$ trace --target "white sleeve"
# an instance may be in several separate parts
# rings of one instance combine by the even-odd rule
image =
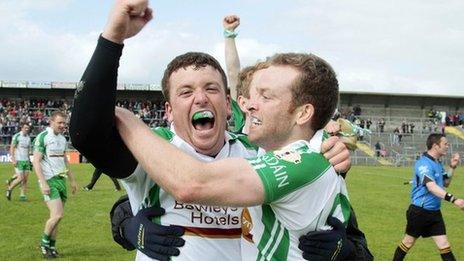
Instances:
[[[120,180],[128,195],[130,202],[132,211],[134,215],[136,214],[141,207],[141,205],[146,197],[149,195],[149,190],[154,184],[143,169],[139,163],[137,167],[131,175],[125,178]]]

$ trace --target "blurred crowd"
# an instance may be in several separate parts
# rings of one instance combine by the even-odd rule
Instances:
[[[34,98],[28,99],[8,99],[4,98],[0,100],[0,143],[9,144],[12,136],[19,131],[21,124],[28,123],[32,128],[32,137],[44,130],[48,124],[48,118],[54,110],[60,110],[66,113],[69,119],[72,107],[72,100],[57,99],[53,100],[49,99]],[[167,126],[167,122],[165,118],[164,104],[161,102],[156,102],[148,100],[131,100],[124,99],[116,101],[116,105],[130,110],[138,117],[151,127],[163,126]],[[346,107],[339,111],[339,116],[348,120],[358,127],[358,139],[362,140],[365,132],[369,133],[373,131],[380,133],[385,133],[387,123],[384,118],[371,119],[362,115],[362,110],[360,105],[356,105],[351,108]],[[431,109],[427,114],[428,121],[422,124],[422,132],[430,133],[443,131],[444,126],[462,126],[464,123],[464,113],[450,114],[445,114]],[[406,119],[402,121],[401,125],[393,128],[393,133],[399,144],[404,134],[413,134],[417,125],[412,121]]]
[[[340,112],[340,116],[348,120],[358,126],[367,130],[375,131],[381,133],[385,132],[386,126],[393,127],[393,131],[397,133],[408,133],[413,134],[418,123],[406,117],[402,120],[401,125],[397,126],[392,126],[393,123],[386,122],[385,118],[379,117],[375,117],[375,120],[370,117],[373,115],[363,115],[362,110],[360,105],[354,105],[356,106],[343,108]],[[441,126],[458,126],[463,127],[464,123],[464,113],[457,113],[453,114],[451,113],[438,111],[431,109],[426,114],[427,120],[421,119],[422,130],[419,130],[427,133],[435,132],[439,132]]]
[[[0,101],[0,144],[10,144],[12,136],[20,130],[20,126],[25,123],[29,124],[32,128],[31,136],[34,137],[48,126],[49,122],[48,119],[52,112],[56,110],[61,110],[67,114],[69,120],[72,108],[72,101],[61,99],[52,100],[48,99],[12,99],[2,98]],[[144,101],[118,100],[116,105],[131,110],[138,117],[151,127],[166,126],[167,123],[164,117],[164,104],[148,100]],[[65,135],[67,138],[67,131]]]
[[[464,120],[464,113],[459,113],[453,114],[442,111],[438,111],[431,109],[427,112],[425,117],[419,119],[416,115],[413,119],[404,118],[398,122],[398,118],[389,122],[384,118],[373,115],[364,115],[360,105],[354,105],[356,106],[342,108],[338,113],[339,117],[346,119],[355,125],[357,129],[357,138],[362,141],[366,133],[376,132],[380,134],[386,132],[392,134],[393,139],[392,143],[395,145],[401,145],[403,137],[406,135],[411,135],[417,132],[422,133],[444,133],[445,126],[457,126],[463,128]]]
[[[139,101],[119,100],[116,102],[116,106],[125,108],[131,111],[149,126],[153,128],[159,126],[164,127],[168,125],[167,121],[165,117],[164,103],[162,102],[157,103],[153,101],[145,100],[147,101]]]

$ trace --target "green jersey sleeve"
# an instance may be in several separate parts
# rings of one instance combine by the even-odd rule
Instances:
[[[165,140],[170,142],[174,138],[175,134],[170,130],[167,128],[161,127],[157,127],[153,129],[152,128],[153,133],[154,133]]]
[[[243,128],[245,124],[245,115],[241,109],[236,101],[232,99],[231,102],[232,120],[232,121],[234,125],[233,132],[237,133],[241,133]]]
[[[314,182],[326,172],[330,167],[330,163],[320,153],[313,150],[303,141],[299,141],[281,150],[268,152],[261,156],[249,159],[248,160],[259,176],[263,184],[265,191],[265,203],[269,204],[301,188]]]
[[[41,154],[45,154],[46,150],[45,142],[45,138],[47,131],[40,133],[36,138],[34,142],[34,151],[37,151],[43,153]]]
[[[12,146],[16,147],[18,145],[19,141],[19,133],[18,133],[14,135],[12,141]]]

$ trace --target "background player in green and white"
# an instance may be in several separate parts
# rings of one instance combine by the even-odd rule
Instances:
[[[338,100],[338,82],[332,68],[323,60],[315,55],[301,54],[281,54],[257,65],[250,86],[250,99],[247,104],[251,121],[249,139],[269,151],[264,155],[246,160],[235,158],[231,158],[209,163],[200,162],[176,149],[155,135],[140,121],[128,111],[120,109],[116,111],[117,123],[121,136],[135,157],[155,182],[181,202],[194,202],[208,205],[229,206],[258,206],[249,208],[242,215],[244,238],[253,241],[254,248],[243,239],[242,258],[274,260],[301,260],[301,252],[298,248],[298,238],[310,231],[327,229],[326,222],[328,216],[335,216],[345,223],[349,218],[350,207],[344,181],[334,170],[320,152],[320,145],[322,141],[322,129],[332,115]],[[176,159],[175,166],[169,159]]]
[[[30,131],[30,126],[26,123],[22,125],[21,131],[17,133],[13,136],[10,148],[10,154],[12,158],[12,162],[15,170],[15,174],[7,183],[8,185],[6,193],[7,200],[11,200],[12,191],[17,185],[21,184],[20,191],[20,201],[26,201],[27,199],[25,192],[27,188],[27,182],[29,173],[32,169],[32,165],[29,158],[31,145],[31,139],[29,135]]]
[[[50,212],[50,217],[46,222],[40,245],[41,251],[45,258],[53,258],[58,256],[55,246],[59,223],[64,215],[64,204],[67,198],[67,189],[65,179],[69,176],[73,194],[77,191],[77,185],[74,176],[69,169],[69,164],[65,155],[67,144],[66,138],[62,135],[66,127],[66,115],[61,112],[57,111],[52,113],[50,120],[50,126],[36,137],[34,144],[33,164],[45,202]]]

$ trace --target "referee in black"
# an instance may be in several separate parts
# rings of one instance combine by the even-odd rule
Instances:
[[[442,199],[446,200],[464,210],[464,201],[447,192],[444,188],[449,186],[455,169],[458,166],[460,157],[457,153],[452,156],[448,172],[446,172],[443,165],[439,160],[442,156],[446,155],[449,145],[445,136],[441,134],[430,134],[426,141],[427,151],[416,162],[412,185],[411,198],[411,204],[406,213],[407,219],[406,234],[394,254],[393,260],[403,260],[409,250],[420,236],[424,237],[432,237],[440,252],[442,260],[456,260],[451,250],[450,244],[447,238],[445,224],[440,209]]]

